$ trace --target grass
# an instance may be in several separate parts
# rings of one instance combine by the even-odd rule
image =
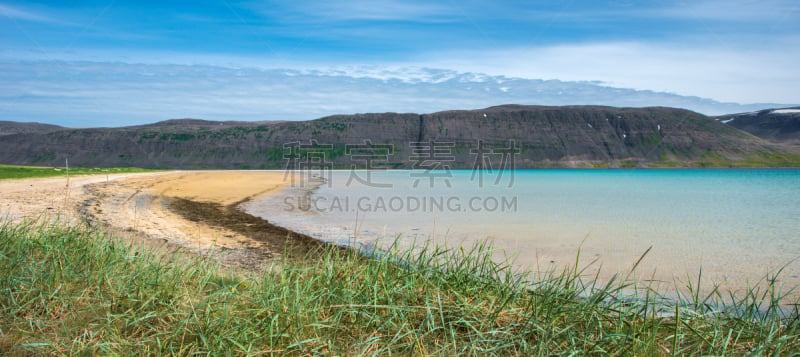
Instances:
[[[32,223],[3,223],[0,229],[0,350],[11,355],[45,354],[66,355],[137,355],[141,354],[196,355],[569,355],[671,356],[676,355],[788,355],[800,351],[800,324],[797,309],[783,310],[786,303],[777,289],[753,290],[743,296],[728,296],[718,291],[704,297],[690,284],[688,296],[670,304],[652,290],[615,280],[603,285],[585,282],[577,265],[564,271],[532,275],[514,274],[510,262],[493,262],[491,247],[480,245],[470,249],[446,249],[430,246],[418,247],[413,254],[393,251],[369,259],[349,251],[323,248],[308,259],[283,259],[277,266],[259,274],[224,272],[210,259],[158,254],[124,243],[101,230]],[[639,288],[639,296],[620,298],[630,288]]]
[[[33,178],[65,176],[67,170],[63,167],[38,167],[24,166],[0,165],[0,179],[10,179]],[[139,168],[129,167],[97,168],[92,168],[70,167],[69,172],[70,176],[88,175],[97,174],[130,173],[139,172],[146,172],[151,170]]]
[[[647,163],[646,166],[652,168],[757,168],[793,168],[800,167],[800,155],[787,153],[773,153],[769,154],[763,153],[757,153],[746,155],[739,159],[731,159],[716,153],[710,151],[703,154],[701,159],[696,161],[663,161]]]

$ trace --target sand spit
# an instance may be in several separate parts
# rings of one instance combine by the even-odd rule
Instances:
[[[226,265],[251,269],[265,268],[284,253],[299,254],[322,245],[318,241],[273,225],[266,221],[243,212],[237,208],[240,203],[277,192],[286,187],[283,172],[265,171],[172,171],[165,172],[76,177],[71,179],[68,188],[65,178],[6,180],[0,181],[0,215],[16,222],[34,219],[58,220],[63,223],[73,225],[85,223],[103,226],[128,237],[170,250],[180,250],[213,255]]]

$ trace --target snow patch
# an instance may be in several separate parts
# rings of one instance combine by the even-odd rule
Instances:
[[[721,123],[726,124],[733,121],[734,119],[735,121],[735,118],[731,118],[727,120],[724,120],[720,121]]]
[[[800,113],[800,109],[796,108],[791,108],[789,109],[779,109],[771,111],[771,113],[776,114],[795,114]]]

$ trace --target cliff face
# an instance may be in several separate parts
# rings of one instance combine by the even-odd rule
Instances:
[[[764,110],[763,111],[746,113],[728,115],[716,117],[716,119],[724,123],[762,138],[772,141],[793,144],[800,144],[800,108],[788,108],[786,109]]]
[[[433,137],[473,140],[479,138],[492,141],[512,139],[521,144],[524,152],[522,159],[528,162],[596,162],[603,163],[623,161],[643,162],[674,161],[693,161],[700,160],[711,151],[727,158],[751,152],[769,151],[773,148],[770,144],[693,112],[670,108],[643,108],[639,109],[599,107],[537,107],[504,106],[475,111],[455,111],[432,114],[426,128]]]
[[[0,162],[10,164],[61,165],[67,157],[74,166],[137,166],[153,168],[182,168],[273,169],[285,167],[293,158],[302,161],[311,158],[341,168],[356,165],[363,168],[369,160],[375,165],[396,168],[429,167],[437,162],[455,168],[472,168],[478,157],[486,155],[496,159],[513,152],[515,167],[605,167],[661,165],[666,166],[727,166],[762,159],[770,166],[790,165],[800,152],[797,147],[772,143],[700,114],[674,108],[620,108],[585,106],[563,107],[501,106],[469,111],[449,111],[423,115],[394,113],[342,115],[302,122],[211,122],[195,120],[180,120],[135,127],[88,129],[68,129],[52,132],[8,135],[0,138]]]

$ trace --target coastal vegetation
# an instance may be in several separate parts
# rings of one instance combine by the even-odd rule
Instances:
[[[592,283],[579,265],[564,270],[521,274],[513,270],[511,262],[491,260],[492,246],[451,249],[422,245],[412,252],[392,249],[384,254],[360,255],[352,250],[323,246],[300,257],[283,257],[264,271],[239,271],[222,268],[212,259],[188,254],[156,252],[96,228],[36,222],[10,223],[0,223],[0,350],[12,355],[47,354],[65,355],[152,354],[197,355],[387,355],[628,355],[632,356],[715,355],[788,355],[800,350],[800,322],[796,302],[788,301],[772,276],[765,288],[754,288],[738,296],[714,288],[710,294],[700,294],[701,288],[690,283],[677,299],[668,299],[644,285],[627,282],[624,276],[604,284]]]
[[[9,179],[32,178],[51,177],[66,176],[67,172],[66,167],[36,167],[28,166],[0,165],[0,179]],[[111,167],[97,168],[75,167],[69,167],[69,176],[108,174],[146,172],[153,171],[147,169],[132,167]]]

